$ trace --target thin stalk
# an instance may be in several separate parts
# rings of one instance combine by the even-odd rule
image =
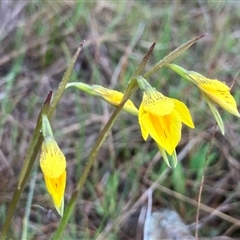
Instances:
[[[180,46],[181,47],[176,48],[176,49],[166,56],[152,67],[144,76],[145,79],[148,78],[163,67],[169,63],[174,60],[190,47],[198,40],[205,36],[207,34],[204,34],[198,37],[194,38]]]
[[[143,58],[141,62],[136,69],[132,77],[132,79],[135,77],[140,76],[144,70],[146,65],[149,60],[153,50],[156,44],[157,43],[153,43],[148,51]]]
[[[67,69],[65,73],[64,74],[63,78],[59,85],[58,89],[55,95],[51,105],[49,111],[47,115],[47,116],[49,120],[52,116],[55,110],[57,105],[61,98],[72,73],[74,66],[80,52],[81,52],[84,42],[83,42],[78,49],[71,60],[70,64]]]

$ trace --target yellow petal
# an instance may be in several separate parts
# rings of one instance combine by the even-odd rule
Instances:
[[[221,91],[217,90],[213,91],[209,91],[202,88],[200,89],[210,98],[221,107],[227,111],[239,117],[240,117],[240,115],[237,109],[237,105],[235,100],[232,95],[231,95],[229,91]]]
[[[239,117],[240,117],[240,115],[237,109],[237,105],[235,100],[231,94],[230,93],[230,88],[225,84],[215,79],[209,79],[197,73],[193,72],[189,72],[189,76],[193,79],[195,80],[195,82],[201,91],[203,92],[211,99],[221,107],[227,111]]]
[[[164,116],[169,114],[173,111],[174,107],[174,103],[172,99],[166,97],[162,94],[157,91],[153,88],[150,89],[145,91],[143,96],[143,100],[142,103],[144,107],[144,110],[151,113],[152,114],[160,116]]]
[[[181,117],[181,121],[186,125],[191,128],[194,128],[194,123],[193,123],[191,115],[189,110],[186,105],[182,102],[176,99],[172,99],[174,102],[174,109],[178,111]]]
[[[101,97],[106,101],[111,104],[115,106],[118,106],[122,100],[124,94],[118,91],[105,88],[99,85],[92,85],[94,92],[98,93],[100,97]],[[123,108],[124,110],[133,114],[136,115],[138,114],[138,110],[135,106],[133,102],[131,100],[127,100]]]
[[[144,111],[143,104],[141,104],[139,108],[139,116],[138,114],[139,118],[139,123],[143,139],[146,141],[146,138],[147,140],[149,134],[148,133],[145,127],[144,126],[143,122],[147,121],[145,120],[146,116],[145,117],[146,112]]]
[[[181,138],[181,117],[179,113],[175,110],[173,110],[171,114],[162,117],[160,116],[153,115],[149,113],[144,114],[144,118],[142,118],[142,124],[148,132],[152,138],[156,141],[156,143],[166,150],[169,155],[172,155],[173,152]]]
[[[207,90],[214,90],[225,91],[229,91],[230,89],[227,85],[220,81],[215,79],[211,79],[207,78],[200,74],[196,72],[190,71],[188,71],[188,75],[193,79],[194,83],[198,85],[198,86],[203,88]]]
[[[168,141],[168,147],[170,148],[166,148],[167,153],[170,155],[172,155],[172,154],[175,149],[181,138],[181,127],[182,129],[181,117],[179,113],[175,110],[170,114],[160,118],[161,122],[161,126],[162,125],[164,130],[164,134],[166,138],[166,141]],[[165,146],[163,145],[162,145],[163,147]]]
[[[57,178],[50,178],[45,175],[44,176],[47,189],[51,196],[55,207],[59,212],[61,216],[63,210],[59,210],[63,207],[60,207],[65,205],[63,204],[64,198],[64,194],[66,183],[66,171],[65,171]]]
[[[162,136],[163,131],[162,127],[158,118],[160,117],[149,114],[151,113],[145,112],[143,116],[141,118],[141,124],[143,129],[146,129],[147,133],[156,141],[156,143],[162,146],[162,141],[163,143],[165,139]]]
[[[65,157],[59,148],[55,140],[51,137],[46,137],[48,138],[45,138],[42,144],[42,149],[40,157],[40,166],[44,174],[45,175],[50,178],[58,178],[65,171],[66,167],[66,161]]]
[[[93,88],[96,93],[97,93],[103,98],[110,103],[116,106],[117,105],[121,102],[123,95],[122,93],[117,91],[108,89],[98,85],[93,85]]]

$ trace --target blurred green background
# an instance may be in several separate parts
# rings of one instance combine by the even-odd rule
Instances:
[[[80,81],[90,84],[98,84],[123,92],[131,75],[152,43],[156,41],[156,46],[148,64],[147,69],[177,47],[194,37],[209,33],[173,62],[187,69],[196,71],[207,77],[224,81],[230,86],[235,79],[232,92],[237,102],[240,103],[239,79],[240,53],[240,4],[236,1],[198,1],[0,1],[0,105],[0,228],[4,221],[7,208],[12,197],[39,111],[49,91],[55,91],[72,56],[80,44],[85,40],[84,48],[77,61],[71,81]],[[168,169],[162,160],[154,142],[150,139],[146,142],[142,139],[137,118],[123,112],[120,116],[101,150],[77,204],[76,209],[62,239],[102,239],[136,239],[136,232],[142,232],[143,227],[139,221],[139,214],[146,206],[149,199],[147,189],[152,188],[152,212],[164,208],[174,209],[194,232],[197,210],[196,205],[202,170],[215,122],[206,104],[202,99],[197,89],[166,67],[150,78],[151,84],[164,94],[182,101],[189,106],[196,127],[193,131],[183,127],[182,139],[177,149],[180,160],[176,169]],[[202,203],[210,207],[212,211],[207,210],[201,204],[199,232],[201,237],[228,236],[234,238],[240,237],[240,227],[236,225],[240,218],[240,196],[239,192],[240,166],[240,136],[239,119],[223,111],[222,115],[225,125],[225,137],[217,129],[209,159],[203,187]],[[67,158],[67,169],[68,175],[65,201],[68,201],[81,174],[89,153],[100,130],[105,125],[114,109],[106,103],[72,88],[68,88],[59,104],[51,122],[56,140]],[[52,200],[47,192],[39,166],[36,163],[32,176],[23,193],[12,223],[11,239],[48,239],[60,220],[53,209]],[[214,216],[214,208],[232,217],[233,221]],[[138,91],[132,98],[138,107],[141,101],[142,92]]]

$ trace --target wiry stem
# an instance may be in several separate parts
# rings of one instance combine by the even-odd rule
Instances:
[[[176,49],[166,56],[152,67],[144,76],[144,78],[148,78],[163,67],[175,59],[179,56],[190,47],[198,40],[206,35],[207,34],[204,34],[200,36],[192,39],[186,43],[185,43]]]

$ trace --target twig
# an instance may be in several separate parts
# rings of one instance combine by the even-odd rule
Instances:
[[[147,240],[148,238],[149,226],[149,222],[151,217],[152,207],[152,190],[150,189],[148,190],[147,191],[148,200],[147,211],[146,218],[144,226],[144,236],[143,240]]]

